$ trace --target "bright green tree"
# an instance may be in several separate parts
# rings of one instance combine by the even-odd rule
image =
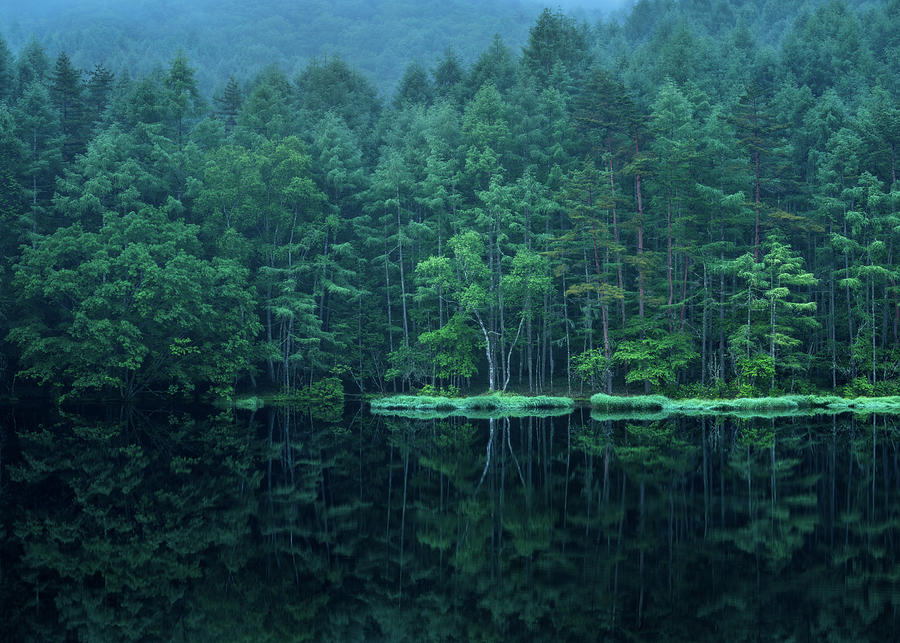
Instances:
[[[251,345],[259,327],[254,311],[255,304],[246,269],[227,259],[204,260],[198,257],[197,228],[170,220],[163,212],[145,207],[139,214],[109,215],[96,233],[88,231],[78,224],[62,228],[27,249],[15,268],[14,284],[22,320],[8,336],[20,349],[23,363],[21,374],[62,396],[85,393],[129,399],[148,392],[180,393],[208,389],[218,394],[230,394],[238,377],[247,371]]]

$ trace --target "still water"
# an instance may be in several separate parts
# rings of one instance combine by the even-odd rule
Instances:
[[[750,641],[894,640],[898,638],[898,516],[900,419],[881,416],[608,420],[581,411],[557,417],[410,419],[372,416],[363,408],[324,412],[296,409],[199,413],[110,408],[50,418],[43,412],[6,409],[0,416],[0,639],[14,641],[579,641],[609,640]]]

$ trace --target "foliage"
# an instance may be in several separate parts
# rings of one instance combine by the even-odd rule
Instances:
[[[559,11],[515,13],[520,36],[482,40],[483,52],[469,48],[508,7],[487,3],[478,16],[426,2],[407,15],[408,3],[304,5],[304,14],[283,1],[261,5],[251,29],[233,31],[246,7],[220,2],[202,34],[185,42],[182,27],[213,4],[205,0],[162,25],[166,9],[137,2],[130,12],[151,26],[156,62],[134,38],[111,59],[95,43],[93,23],[107,25],[103,43],[119,42],[130,31],[106,5],[109,21],[90,21],[62,6],[40,25],[71,18],[72,27],[26,43],[14,25],[0,44],[0,359],[4,391],[22,383],[72,397],[275,390],[289,396],[332,376],[362,392],[406,392],[422,387],[550,393],[588,384],[592,390],[638,390],[682,397],[745,397],[823,391],[888,396],[896,392],[900,314],[900,181],[894,0],[848,3],[638,2],[616,19],[590,25]],[[405,43],[404,51],[426,51],[423,34],[441,34],[448,44],[465,24],[473,40],[432,50],[371,81],[385,42]],[[353,55],[303,58],[330,38],[315,23],[352,31]],[[388,17],[404,33],[392,42],[374,29]],[[265,43],[243,47],[254,34],[266,34]],[[363,12],[369,29],[347,20]]]
[[[591,398],[591,407],[610,413],[619,413],[621,417],[637,417],[642,414],[659,412],[664,414],[707,415],[731,414],[746,417],[791,415],[798,412],[819,413],[845,413],[849,411],[885,413],[900,413],[900,396],[843,398],[837,396],[805,395],[787,395],[781,396],[725,399],[703,398],[670,399],[660,395],[648,395],[628,397],[596,393]]]
[[[98,232],[86,232],[79,224],[60,229],[26,250],[14,273],[19,305],[27,321],[10,331],[10,340],[22,349],[23,374],[64,394],[88,392],[130,398],[144,391],[190,392],[199,387],[209,387],[223,394],[231,390],[237,377],[249,367],[250,343],[260,329],[254,315],[252,292],[247,285],[247,271],[229,259],[198,259],[197,228],[169,220],[160,211],[144,210],[141,215],[109,216]]]

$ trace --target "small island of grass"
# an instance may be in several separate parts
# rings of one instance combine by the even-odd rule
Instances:
[[[838,396],[822,395],[789,395],[770,397],[723,399],[671,399],[661,395],[651,395],[628,397],[597,393],[590,398],[592,408],[607,412],[624,413],[668,413],[701,414],[733,413],[744,414],[762,413],[769,414],[776,413],[815,412],[832,413],[837,412],[900,413],[900,396],[843,398]]]
[[[372,411],[457,411],[462,412],[491,411],[508,412],[539,411],[574,408],[575,404],[573,399],[566,397],[512,395],[499,393],[468,397],[419,396],[413,395],[396,395],[373,400],[370,404]]]

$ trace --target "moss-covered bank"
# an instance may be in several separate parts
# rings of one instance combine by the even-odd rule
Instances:
[[[836,396],[802,395],[792,395],[773,397],[724,399],[691,399],[673,400],[661,395],[622,397],[598,393],[590,398],[592,408],[608,412],[710,414],[772,414],[800,412],[860,412],[900,414],[900,396],[888,397],[873,397],[843,398]]]
[[[469,420],[486,419],[521,418],[539,418],[565,416],[572,412],[572,408],[539,409],[499,410],[415,410],[377,409],[373,408],[371,411],[373,415],[387,416],[415,420],[442,420],[452,417],[457,417]]]
[[[401,395],[387,397],[374,400],[370,403],[372,411],[491,411],[516,412],[574,408],[575,404],[571,398],[563,397],[507,395],[496,393],[494,394],[471,397],[454,398],[435,396],[423,396]]]

